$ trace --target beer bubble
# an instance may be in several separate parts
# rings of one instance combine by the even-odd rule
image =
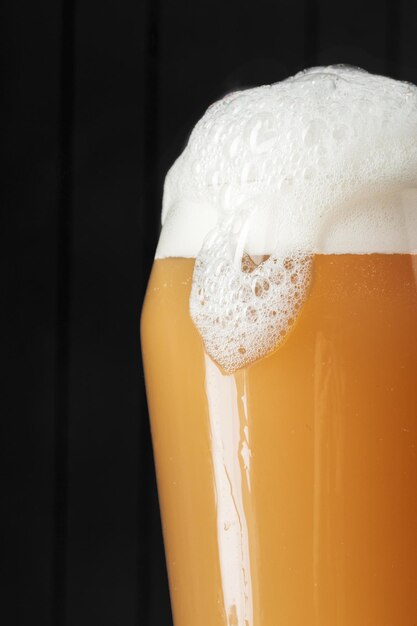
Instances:
[[[284,272],[283,272],[278,269],[274,268],[273,269],[270,274],[270,281],[276,285],[280,285],[283,281],[285,277],[285,276]]]
[[[246,139],[253,153],[265,153],[271,151],[277,138],[275,127],[275,117],[269,113],[258,113],[249,120],[245,133]]]
[[[216,276],[220,276],[225,266],[225,263],[222,261],[218,261],[215,265],[213,269],[214,275]]]
[[[254,294],[256,297],[260,297],[262,294],[263,290],[261,282],[259,280],[255,280],[252,284],[252,290]]]
[[[215,231],[211,231],[213,232],[209,233],[206,239],[205,244],[207,250],[208,250],[213,247],[214,244],[215,246],[218,237],[217,233]]]
[[[201,306],[204,306],[205,304],[205,295],[204,290],[203,288],[199,288],[198,291],[199,303],[200,301]]]
[[[218,143],[220,138],[224,132],[224,127],[222,124],[216,123],[218,124],[213,124],[208,134],[208,135],[210,139],[213,143]]]
[[[251,295],[251,290],[245,285],[244,285],[239,288],[238,293],[238,298],[242,303],[246,303],[250,301],[252,294]]]
[[[231,223],[232,229],[231,227],[232,234],[236,235],[237,234],[241,231],[243,225],[243,221],[241,217],[238,216],[237,218],[233,219],[233,221]]]
[[[241,140],[240,136],[236,136],[232,138],[232,139],[225,142],[224,151],[226,158],[231,158],[233,159],[238,153],[239,149],[239,145]]]
[[[236,276],[232,276],[229,281],[228,285],[227,286],[229,291],[233,293],[237,293],[235,292],[238,291],[240,287],[240,282]]]
[[[242,169],[241,176],[241,181],[244,182],[253,182],[257,180],[258,176],[258,169],[255,163],[251,162],[253,163],[248,162],[250,163],[245,163]]]
[[[257,321],[258,317],[258,315],[256,309],[253,307],[249,306],[246,310],[246,318],[249,322],[253,323]]]
[[[201,170],[201,163],[198,161],[194,161],[191,167],[192,171],[195,176],[197,176],[200,174]]]
[[[348,136],[349,131],[349,127],[347,125],[343,124],[338,124],[334,127],[333,132],[333,138],[339,143],[345,140]]]
[[[319,143],[323,140],[326,129],[326,125],[324,121],[320,119],[314,119],[309,122],[307,127],[303,133],[303,139],[305,146],[311,146],[315,145]]]
[[[285,176],[280,182],[280,191],[286,193],[284,192],[289,192],[293,184],[293,180],[292,176]]]
[[[316,171],[315,173],[315,168],[311,166],[307,166],[303,171],[303,178],[306,180],[310,180],[314,178]]]

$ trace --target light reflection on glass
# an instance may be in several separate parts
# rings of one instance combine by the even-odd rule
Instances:
[[[207,355],[205,359],[206,375],[205,385],[208,402],[211,444],[217,512],[217,532],[219,556],[224,603],[228,626],[253,626],[253,605],[248,524],[244,508],[245,496],[250,490],[250,466],[251,452],[249,444],[249,431],[245,374],[225,376]]]

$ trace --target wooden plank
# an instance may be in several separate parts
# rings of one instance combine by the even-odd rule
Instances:
[[[141,174],[143,166],[144,85],[144,5],[133,0],[96,2],[88,0],[78,4],[76,15],[75,79],[74,209],[69,445],[68,594],[68,626],[123,624],[127,626],[144,622],[147,594],[143,596],[144,572],[150,579],[142,560],[147,556],[148,537],[143,536],[148,513],[142,490],[148,483],[143,474],[143,457],[150,445],[142,440],[143,431],[138,420],[148,419],[141,412],[145,406],[140,376],[139,315],[144,286],[142,249],[146,234],[142,232],[143,196]]]
[[[53,623],[54,504],[54,426],[55,404],[57,247],[60,176],[60,111],[62,2],[48,0],[41,5],[19,1],[2,3],[0,21],[3,99],[1,141],[2,180],[1,185],[1,281],[3,292],[1,312],[3,377],[0,452],[2,468],[2,589],[1,620],[9,624],[42,624],[46,626]]]

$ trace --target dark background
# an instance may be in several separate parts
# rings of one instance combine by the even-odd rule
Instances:
[[[0,499],[2,528],[0,622],[6,626],[32,624],[46,626],[170,626],[170,611],[140,356],[139,313],[158,235],[163,177],[183,147],[194,124],[212,101],[237,88],[279,80],[309,65],[345,62],[417,83],[416,0],[351,0],[342,4],[334,0],[174,0],[47,0],[41,1],[3,0],[0,10],[1,137],[1,331],[2,391],[0,431],[1,486]]]

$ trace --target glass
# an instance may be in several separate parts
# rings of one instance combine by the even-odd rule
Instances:
[[[170,587],[175,626],[404,626],[417,624],[417,254],[417,87],[351,68],[315,68],[275,85],[230,94],[208,109],[167,178],[164,193],[163,229],[142,313],[142,347]]]
[[[202,342],[189,314],[189,299],[194,260],[181,258],[155,260],[142,317],[142,344],[172,603],[176,626],[203,624],[212,626],[343,625],[391,626],[412,623],[417,619],[417,383],[417,256],[408,254],[316,255],[313,262],[313,284],[298,322],[283,345],[272,354],[228,376],[206,355]]]

